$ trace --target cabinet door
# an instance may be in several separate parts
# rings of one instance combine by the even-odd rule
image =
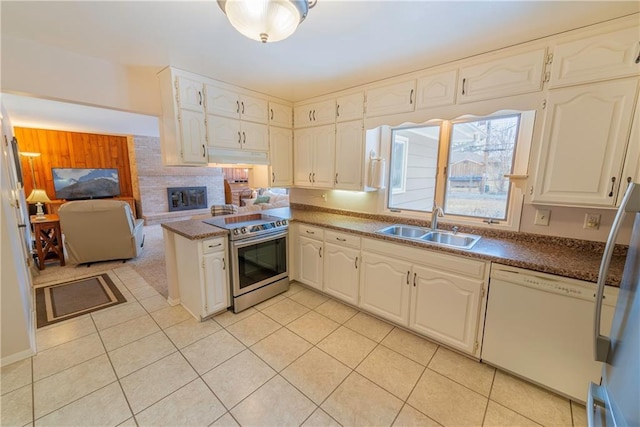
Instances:
[[[295,160],[293,165],[294,171],[294,184],[297,186],[312,186],[312,178],[314,147],[314,133],[312,128],[297,130],[294,133],[294,158]]]
[[[417,79],[416,105],[416,109],[423,109],[456,104],[455,102],[457,77],[458,73],[456,69],[449,71],[422,77]]]
[[[313,104],[312,115],[312,124],[315,126],[330,124],[335,123],[336,113],[336,105],[335,100],[331,99],[326,101],[315,103]]]
[[[365,155],[363,152],[363,142],[364,132],[362,119],[350,122],[338,123],[336,127],[335,181],[335,188],[345,190],[363,190],[363,175],[362,166]]]
[[[533,198],[534,202],[604,206],[613,206],[620,178],[638,83],[636,78],[616,81],[551,90],[547,102],[543,134]]]
[[[211,115],[207,115],[207,128],[208,144],[213,147],[222,148],[241,149],[242,145],[242,136],[240,128],[240,120]]]
[[[409,327],[416,331],[472,355],[476,350],[476,340],[478,327],[481,296],[483,281],[479,279],[472,279],[420,266],[414,265],[413,272],[411,298],[411,309]]]
[[[240,98],[240,117],[242,120],[265,124],[267,124],[269,120],[268,113],[268,101],[258,98],[242,95]]]
[[[341,122],[364,119],[364,93],[357,93],[356,94],[348,95],[337,98],[336,103],[336,121]]]
[[[292,131],[289,129],[270,127],[269,132],[270,160],[270,186],[275,187],[287,187],[293,185],[293,142]]]
[[[360,275],[360,307],[399,324],[407,326],[409,319],[409,312],[410,280],[412,267],[411,263],[384,256],[366,252],[362,252],[362,261]]]
[[[312,128],[314,135],[314,151],[313,149],[314,165],[312,175],[312,183],[314,187],[331,188],[334,186],[335,154],[335,125],[327,125],[319,127]]]
[[[201,82],[178,76],[176,79],[176,83],[178,92],[178,104],[180,109],[185,109],[193,111],[204,112],[203,85]]]
[[[293,118],[292,116],[293,112],[291,107],[273,102],[269,102],[269,124],[272,125],[287,128],[292,128],[292,123]]]
[[[631,130],[630,137],[625,158],[622,176],[621,175],[622,181],[619,187],[616,206],[619,206],[630,182],[640,183],[640,96],[635,108],[635,112]]]
[[[207,160],[206,143],[207,145],[206,132],[204,120],[204,113],[188,110],[180,110],[180,136],[182,141],[181,150],[182,160],[184,163],[197,164],[206,164]]]
[[[534,92],[542,89],[543,73],[546,53],[546,49],[540,49],[535,51],[508,57],[478,65],[461,69],[458,88],[458,101],[462,103]]]
[[[303,283],[317,289],[322,290],[323,259],[323,242],[307,238],[303,236],[299,236],[298,239],[299,246],[298,255],[299,268],[298,269],[298,280]]]
[[[243,149],[254,151],[269,151],[269,142],[268,129],[267,125],[257,123],[245,122],[241,122],[242,146]]]
[[[238,96],[235,92],[210,85],[206,85],[206,110],[207,114],[212,114],[232,118],[239,118],[240,112],[240,104]]]
[[[640,36],[637,26],[635,27],[557,45],[554,50],[550,81],[550,87],[555,87],[612,78],[636,75],[640,72],[640,66],[636,61],[640,52]]]
[[[296,106],[294,109],[294,127],[297,128],[312,126],[313,124],[313,116],[312,118],[313,106],[310,104],[306,104],[308,105]]]
[[[225,257],[225,251],[220,251],[203,255],[204,279],[204,300],[205,306],[203,312],[207,315],[215,313],[228,308],[228,276],[227,263]]]
[[[359,266],[360,258],[360,251],[358,250],[327,243],[325,243],[324,276],[324,292],[334,296],[346,302],[354,305],[358,305]]]
[[[410,112],[414,110],[415,102],[415,96],[416,80],[409,81],[367,90],[366,97],[366,117],[374,117],[400,113]]]

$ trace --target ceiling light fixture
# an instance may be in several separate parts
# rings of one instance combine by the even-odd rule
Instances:
[[[217,0],[218,4],[225,14],[233,27],[242,34],[249,38],[264,43],[281,41],[294,33],[298,26],[306,17],[310,8],[314,7],[318,0]]]

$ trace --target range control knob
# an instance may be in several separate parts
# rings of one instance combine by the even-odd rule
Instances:
[[[286,225],[287,225],[287,220],[285,219],[284,218],[281,222],[283,226]]]
[[[276,226],[280,226],[282,225],[282,221],[279,220],[275,222]]]
[[[242,234],[246,234],[247,232],[247,228],[243,226],[240,231]]]
[[[239,230],[236,228],[237,229],[233,229],[233,234],[235,235],[239,234]]]

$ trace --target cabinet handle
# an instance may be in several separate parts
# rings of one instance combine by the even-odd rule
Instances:
[[[223,263],[223,270],[226,270],[226,262],[225,258],[222,259]]]
[[[636,64],[640,64],[640,50],[639,48],[639,52],[637,57],[635,61]],[[640,46],[640,43],[639,44]]]
[[[202,92],[200,91],[198,91],[199,97],[199,105],[202,105]]]
[[[312,182],[311,175],[312,177],[312,173],[309,173],[309,178],[308,179],[310,183]]]
[[[245,112],[245,108],[243,100],[241,103],[242,109],[241,111],[243,115]]]
[[[206,151],[205,144],[202,145],[203,151],[203,157],[206,157]]]
[[[338,184],[338,173],[336,173],[335,176],[335,181],[334,179],[335,184]]]
[[[272,183],[275,183],[275,174],[276,173],[272,172]]]
[[[312,173],[312,182],[315,183],[315,173]]]
[[[407,275],[406,284],[408,285],[409,283],[410,271],[407,271]]]
[[[309,234],[314,235],[315,233],[315,232],[307,230],[306,229],[306,233]]]
[[[315,112],[315,108],[313,111],[313,121],[316,121]]]
[[[416,287],[416,285],[417,273],[414,273],[413,284],[414,287]]]
[[[240,112],[240,108],[239,101],[236,101],[237,106],[236,113],[239,114]]]
[[[319,257],[322,258],[322,247],[320,247],[319,250]]]
[[[411,89],[410,94],[410,104],[413,104],[413,99],[414,89]]]
[[[612,185],[611,190],[608,196],[612,198],[614,193],[613,193],[615,185],[616,178],[614,177],[611,178]]]
[[[466,93],[466,78],[463,78],[462,85],[462,95],[465,95]]]
[[[241,144],[241,134],[238,130],[238,143]]]
[[[355,269],[359,268],[358,267],[358,257],[356,257],[355,260]]]
[[[336,240],[343,242],[346,242],[347,240],[347,239],[336,237]]]
[[[338,104],[336,108],[336,116],[338,117],[340,116],[339,111],[339,109],[340,105]]]
[[[309,121],[312,121],[312,110],[309,110]]]
[[[243,140],[243,144],[246,144],[246,135],[244,131],[242,132]]]
[[[208,248],[213,248],[217,247],[222,246],[222,243],[219,243],[215,245],[208,245]]]
[[[273,109],[270,109],[270,115],[271,113],[270,118],[270,120],[273,120],[274,116]]]

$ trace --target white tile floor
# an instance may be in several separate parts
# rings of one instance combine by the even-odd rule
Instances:
[[[288,292],[234,316],[230,311],[203,323],[195,321],[181,306],[171,307],[128,265],[109,272],[127,299],[127,303],[37,330],[38,355],[2,368],[1,426],[120,426],[181,426],[283,426],[287,425],[328,426],[338,425],[505,426],[578,426],[585,425],[584,407],[465,357],[294,283]]]

